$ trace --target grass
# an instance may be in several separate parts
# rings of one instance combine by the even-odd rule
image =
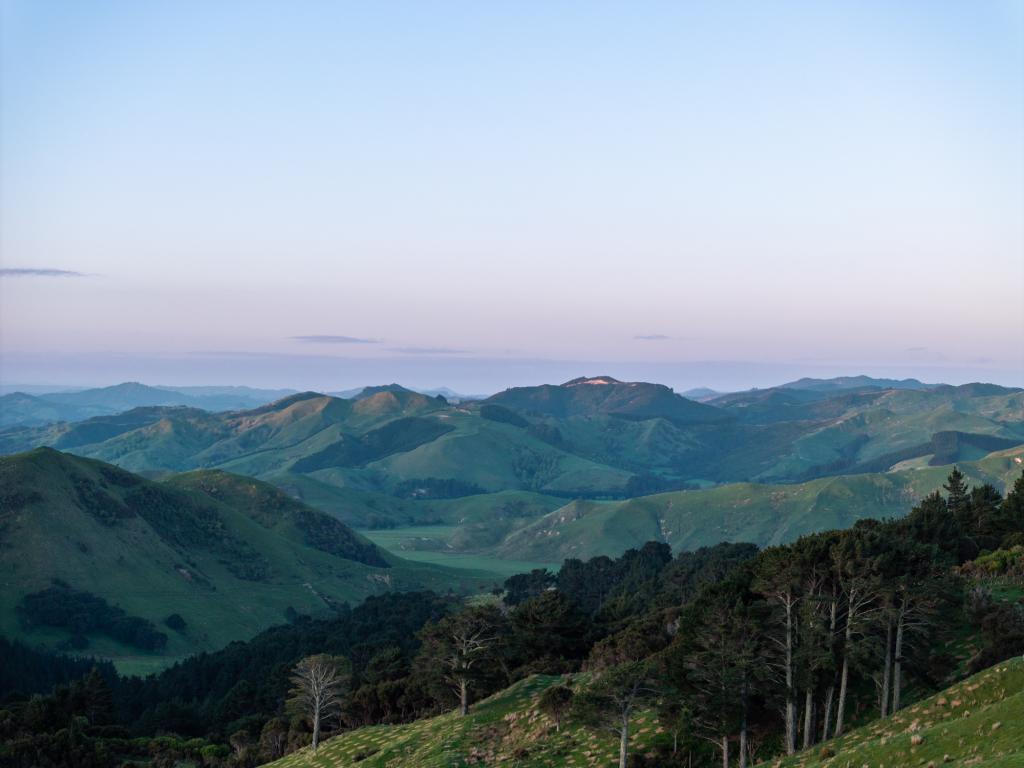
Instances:
[[[890,718],[876,720],[824,745],[820,745],[792,757],[771,762],[777,768],[811,768],[818,766],[841,768],[916,766],[978,766],[984,768],[1006,768],[1024,766],[1024,659],[1016,657],[968,678],[935,695],[902,710]]]
[[[567,681],[564,677],[534,675],[474,705],[466,718],[453,712],[403,725],[365,727],[342,734],[322,744],[315,755],[308,747],[271,764],[275,768],[343,768],[356,765],[371,768],[402,766],[430,768],[471,765],[522,767],[533,766],[609,766],[617,761],[618,741],[614,736],[589,730],[572,723],[563,723],[561,730],[556,732],[553,722],[537,709],[538,697],[548,686]],[[668,743],[667,735],[660,732],[653,713],[644,711],[634,717],[631,750],[648,753],[658,743]]]

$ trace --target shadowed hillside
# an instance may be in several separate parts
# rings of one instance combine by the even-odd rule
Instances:
[[[433,586],[454,587],[494,583],[485,573],[460,572],[407,563],[383,552],[336,519],[301,503],[265,483],[220,472],[193,472],[159,484],[107,464],[44,448],[0,459],[0,569],[5,585],[0,603],[0,628],[3,634],[54,647],[88,651],[120,659],[164,658],[216,648],[299,614],[329,615],[343,604],[385,591]],[[72,620],[80,604],[87,613],[106,612],[105,604],[120,611],[148,633],[142,644],[100,622]]]

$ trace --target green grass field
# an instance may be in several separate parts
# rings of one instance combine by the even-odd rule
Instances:
[[[502,579],[537,568],[558,569],[559,563],[500,559],[486,554],[465,554],[451,551],[444,542],[458,529],[454,526],[415,526],[382,530],[362,530],[361,534],[380,547],[409,562],[426,563],[456,569],[466,569],[476,573],[489,574]]]

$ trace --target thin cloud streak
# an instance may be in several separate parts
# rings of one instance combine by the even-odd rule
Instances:
[[[650,334],[648,335],[638,335],[634,336],[634,340],[649,341],[660,341],[669,340],[673,337],[661,334]]]
[[[88,277],[88,274],[76,271],[50,268],[0,268],[0,277],[56,277],[60,278],[83,277]]]
[[[400,347],[388,349],[388,351],[402,354],[419,355],[453,355],[470,354],[469,350],[465,350],[437,347]]]
[[[289,337],[289,339],[309,343],[348,344],[374,344],[381,343],[376,339],[369,339],[338,335],[302,335]]]

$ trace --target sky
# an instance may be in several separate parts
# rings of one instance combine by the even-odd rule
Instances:
[[[124,380],[336,389],[390,381],[476,392],[597,374],[726,389],[763,386],[804,375],[874,374],[959,383],[976,379],[1024,386],[1024,0],[771,2],[312,2],[0,0],[0,384],[102,385]]]

